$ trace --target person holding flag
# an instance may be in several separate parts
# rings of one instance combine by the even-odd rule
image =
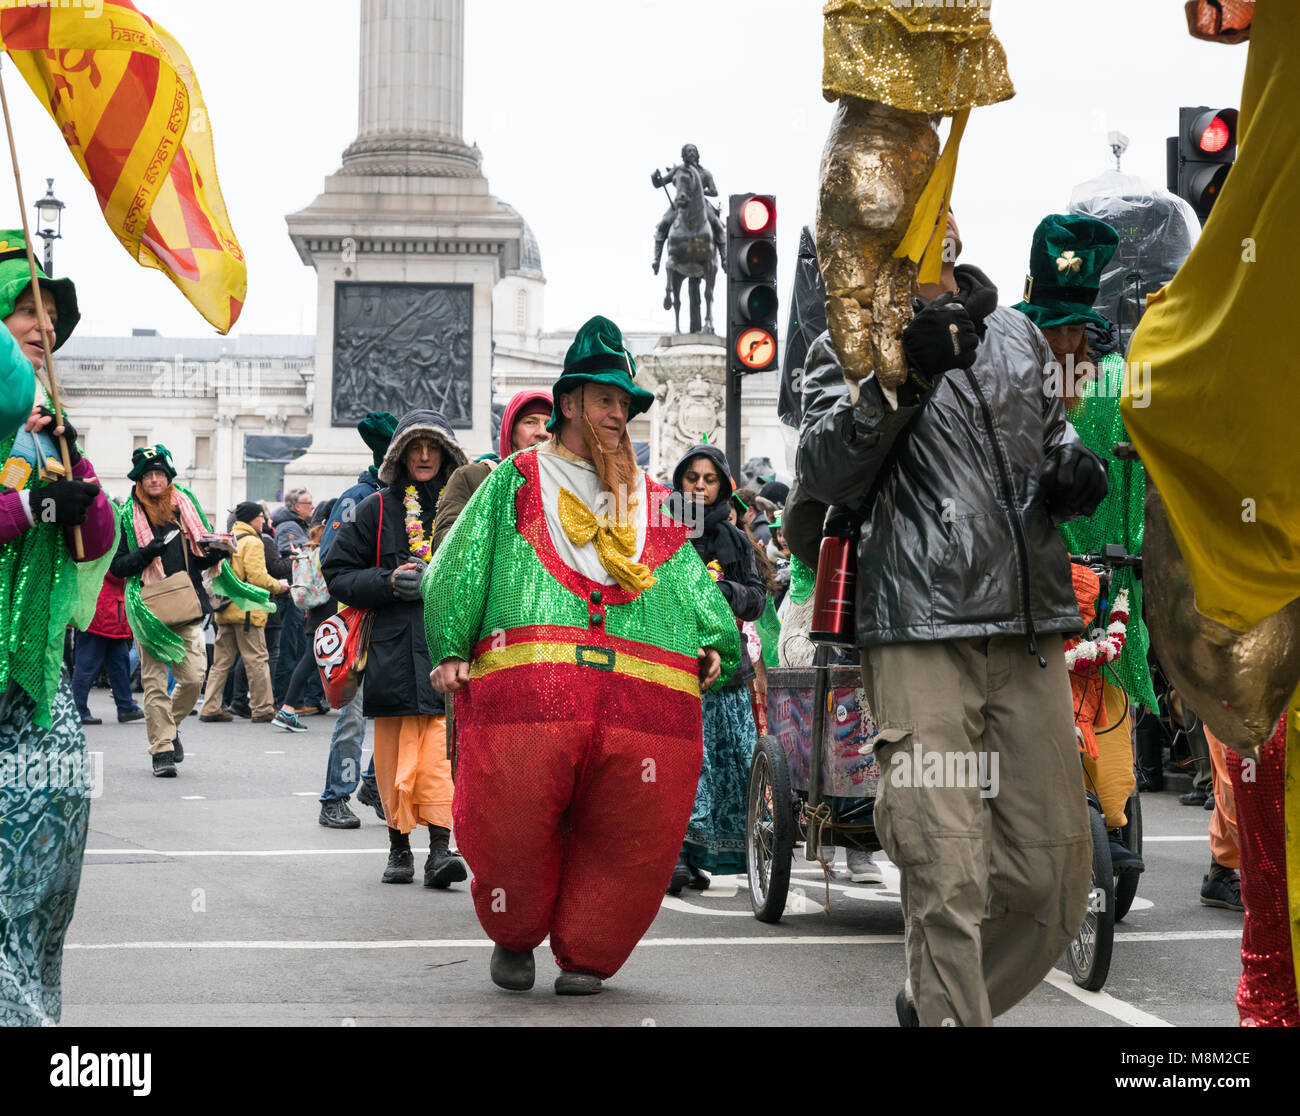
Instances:
[[[53,1026],[61,1017],[61,966],[63,942],[73,914],[80,878],[93,784],[82,724],[61,659],[66,626],[89,627],[115,539],[114,513],[91,464],[76,448],[76,432],[65,417],[61,426],[36,392],[36,370],[44,367],[40,308],[32,287],[25,240],[19,231],[0,234],[0,383],[0,887],[0,1026]],[[74,330],[79,318],[75,288],[70,280],[49,281],[38,269],[50,348],[58,348]],[[52,478],[59,455],[53,438],[67,439],[72,476]],[[85,561],[74,559],[73,529],[79,527]]]

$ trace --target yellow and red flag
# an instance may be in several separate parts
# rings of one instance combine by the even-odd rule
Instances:
[[[110,229],[139,264],[164,271],[207,321],[226,334],[241,313],[247,287],[246,261],[230,224],[219,185],[208,117],[191,63],[180,44],[127,0],[103,0],[102,4],[61,3],[38,7],[21,0],[0,0],[0,44],[59,126],[66,143],[94,188]]]

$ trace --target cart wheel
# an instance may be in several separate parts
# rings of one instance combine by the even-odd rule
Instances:
[[[750,898],[755,917],[761,921],[776,924],[783,914],[789,886],[795,828],[787,760],[783,747],[775,737],[765,736],[759,740],[753,756],[748,787],[746,816],[747,864]]]
[[[1122,832],[1123,838],[1127,847],[1141,856],[1142,848],[1142,823],[1140,794],[1135,791],[1127,803],[1125,809],[1127,823]],[[1141,873],[1129,871],[1117,873],[1115,879],[1115,918],[1117,922],[1123,919],[1128,912],[1137,891]]]
[[[1107,977],[1113,948],[1115,915],[1114,900],[1114,879],[1107,832],[1101,811],[1090,803],[1089,814],[1093,850],[1092,883],[1087,911],[1078,933],[1067,949],[1064,959],[1075,984],[1091,991],[1100,991]]]

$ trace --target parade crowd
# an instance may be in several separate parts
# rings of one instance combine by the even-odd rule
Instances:
[[[747,869],[746,792],[756,745],[768,729],[768,670],[806,663],[823,532],[845,522],[857,575],[856,649],[881,772],[896,753],[997,752],[1003,770],[998,793],[880,780],[872,820],[882,848],[901,872],[907,963],[895,1005],[902,1025],[986,1025],[1038,985],[1077,932],[1089,899],[1092,849],[1085,792],[1098,797],[1116,869],[1143,872],[1143,858],[1125,843],[1125,808],[1136,788],[1160,790],[1168,749],[1199,775],[1184,804],[1212,809],[1212,852],[1200,900],[1237,913],[1275,879],[1236,871],[1254,846],[1237,838],[1241,771],[1164,682],[1147,643],[1139,582],[1118,582],[1105,637],[1090,629],[1100,606],[1097,577],[1070,554],[1141,551],[1143,469],[1128,455],[1118,409],[1123,361],[1113,324],[1093,307],[1119,238],[1107,223],[1081,214],[1049,214],[1033,233],[1026,299],[1009,308],[980,269],[960,263],[960,230],[949,215],[946,239],[956,248],[901,337],[909,376],[898,388],[848,380],[823,321],[806,351],[795,476],[779,479],[767,465],[741,476],[706,437],[658,479],[640,468],[626,428],[654,405],[615,322],[595,316],[579,330],[552,391],[523,391],[507,404],[496,449],[471,462],[442,413],[371,411],[356,429],[373,460],[348,490],[319,501],[297,488],[275,510],[251,501],[211,516],[184,486],[165,445],[134,451],[129,498],[115,508],[32,375],[42,364],[39,316],[23,262],[0,258],[3,491],[0,495],[1,746],[53,755],[84,755],[89,692],[103,671],[122,723],[142,720],[153,776],[177,778],[188,719],[298,734],[317,745],[324,770],[318,824],[334,830],[361,827],[353,796],[387,826],[389,854],[377,881],[414,883],[416,830],[428,830],[422,885],[441,891],[465,880],[493,950],[489,976],[501,988],[522,993],[536,983],[535,949],[549,937],[559,995],[594,995],[621,967],[670,895]],[[0,1024],[58,1021],[62,943],[74,909],[90,804],[78,787],[6,787],[0,830]],[[1269,975],[1280,953],[1246,966],[1239,1003],[1262,1022],[1296,1021],[1295,995]],[[78,318],[72,281],[41,279],[57,349]],[[828,868],[863,884],[884,879],[871,851],[822,849]],[[57,434],[73,448],[71,477],[47,476]],[[1048,369],[1083,370],[1063,391],[1044,389]]]

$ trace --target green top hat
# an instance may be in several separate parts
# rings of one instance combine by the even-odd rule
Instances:
[[[13,313],[17,299],[31,286],[31,275],[27,258],[26,243],[21,230],[0,230],[0,319],[7,318]],[[50,291],[57,314],[53,350],[59,349],[76,328],[80,317],[74,283],[69,279],[50,280],[37,264],[37,273],[43,291]]]
[[[548,431],[556,434],[561,424],[560,396],[585,383],[611,384],[626,391],[631,395],[628,420],[649,410],[655,399],[653,393],[635,385],[636,365],[624,344],[620,328],[606,317],[595,316],[583,325],[566,354],[563,373],[553,386],[552,393],[554,400],[552,416],[547,426]]]
[[[1031,246],[1030,269],[1023,301],[1013,306],[1044,330],[1065,325],[1091,322],[1106,330],[1111,324],[1092,308],[1098,295],[1102,272],[1118,246],[1119,236],[1107,223],[1086,216],[1052,214],[1043,219],[1034,232]]]
[[[132,458],[132,467],[128,474],[129,479],[135,482],[140,481],[144,474],[153,469],[161,469],[167,473],[169,480],[175,480],[177,473],[172,463],[170,452],[164,445],[160,444],[134,450]]]

